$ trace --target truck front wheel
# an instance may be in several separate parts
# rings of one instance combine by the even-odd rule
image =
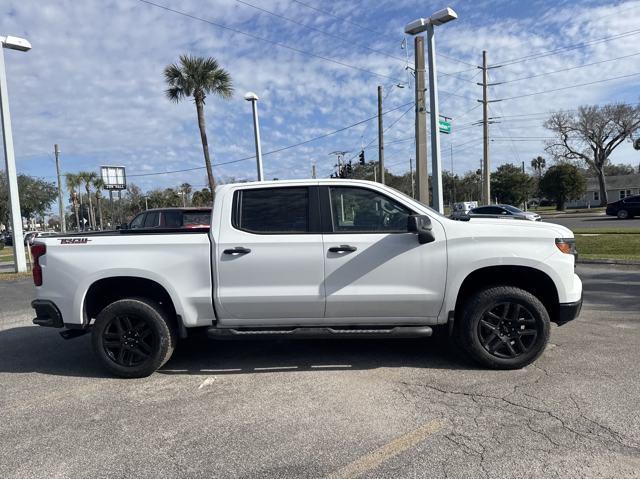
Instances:
[[[482,290],[474,294],[465,304],[457,332],[461,344],[474,360],[487,367],[494,369],[517,369],[532,363],[542,354],[548,341],[550,332],[550,320],[547,310],[540,300],[527,291],[515,287],[499,286]]]
[[[101,362],[109,371],[118,376],[128,378],[138,378],[148,376],[167,362],[176,346],[176,332],[168,316],[158,304],[145,298],[126,298],[114,302],[105,307],[98,315],[92,330],[92,342],[94,350]]]

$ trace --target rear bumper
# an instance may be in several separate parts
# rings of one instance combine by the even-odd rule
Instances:
[[[36,318],[33,319],[33,324],[46,327],[51,327],[60,328],[64,327],[64,324],[62,316],[57,306],[51,300],[36,299],[31,302],[31,306],[35,309],[36,314]]]
[[[558,311],[556,317],[554,321],[559,327],[577,318],[581,311],[583,300],[582,295],[578,301],[569,303],[560,303],[558,307]]]

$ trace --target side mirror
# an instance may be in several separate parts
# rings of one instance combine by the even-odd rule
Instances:
[[[419,243],[424,244],[429,243],[435,241],[435,237],[433,234],[431,221],[429,217],[425,215],[410,215],[408,218],[408,224],[407,226],[408,232],[417,233]]]
[[[129,229],[129,225],[128,223],[124,223],[120,225],[117,229],[124,230],[125,230]]]

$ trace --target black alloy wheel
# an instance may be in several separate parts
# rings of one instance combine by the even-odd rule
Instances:
[[[93,349],[103,366],[116,376],[128,378],[137,378],[149,376],[168,361],[175,349],[177,338],[175,319],[160,303],[151,299],[139,297],[118,299],[107,306],[97,315],[91,331]]]
[[[126,367],[133,367],[138,366],[151,358],[153,352],[157,347],[157,337],[147,321],[143,318],[130,316],[114,316],[106,326],[102,334],[102,345],[107,356],[118,365]]]
[[[529,365],[543,353],[550,336],[550,320],[548,311],[540,299],[529,292],[518,287],[501,285],[489,287],[471,294],[463,306],[461,313],[455,318],[454,333],[460,345],[475,361],[484,366],[494,369],[517,369]]]
[[[501,302],[489,308],[483,315],[478,324],[478,336],[481,344],[488,353],[499,358],[515,358],[528,352],[535,343],[542,326],[528,309],[519,303],[509,302]]]

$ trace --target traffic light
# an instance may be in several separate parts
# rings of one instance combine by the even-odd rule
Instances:
[[[361,150],[360,154],[359,155],[359,161],[360,165],[365,165],[365,159],[364,150]]]
[[[633,145],[635,150],[640,150],[640,138],[636,139],[635,138]]]

